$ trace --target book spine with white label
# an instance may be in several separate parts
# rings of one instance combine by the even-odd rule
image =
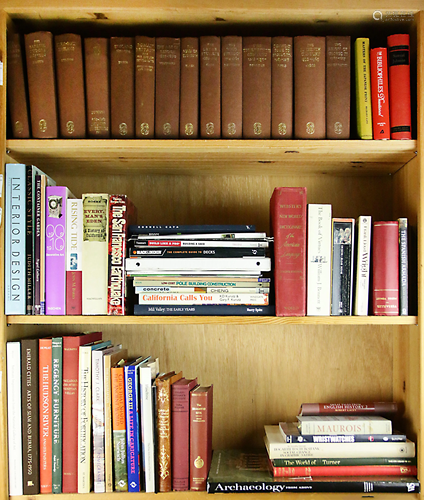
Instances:
[[[357,242],[356,265],[355,300],[354,298],[354,315],[363,316],[368,315],[369,301],[369,289],[370,267],[371,245],[371,216],[360,216],[357,220]]]
[[[91,488],[91,479],[90,475],[91,467],[91,401],[92,388],[91,383],[92,361],[92,345],[79,346],[79,355],[78,402],[78,493],[89,493]]]
[[[67,315],[82,315],[82,237],[83,233],[82,220],[83,215],[82,208],[82,199],[67,199],[67,228],[66,251],[66,307]]]

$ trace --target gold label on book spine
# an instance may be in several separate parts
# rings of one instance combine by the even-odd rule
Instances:
[[[122,123],[120,124],[119,125],[119,131],[120,135],[124,136],[127,135],[128,131],[128,127],[126,123]]]
[[[334,125],[334,130],[335,134],[341,134],[343,130],[343,128],[342,123],[338,122],[335,122]]]
[[[47,121],[45,119],[41,119],[39,122],[39,128],[40,132],[45,133],[47,130]]]
[[[286,135],[287,131],[287,125],[284,123],[279,123],[278,126],[278,134],[281,135]]]
[[[229,135],[233,135],[236,134],[236,124],[234,123],[229,123],[227,127],[227,131]]]
[[[195,468],[200,469],[204,466],[204,460],[199,456],[195,459],[194,464]]]
[[[253,124],[254,134],[257,135],[261,135],[262,133],[262,124],[260,122],[256,122]]]
[[[75,130],[74,122],[73,121],[69,121],[66,123],[66,127],[68,134],[73,134]]]
[[[313,135],[315,132],[315,124],[312,122],[307,122],[306,127],[306,133],[310,135]]]
[[[185,130],[185,134],[189,136],[193,135],[194,131],[194,127],[192,123],[187,123],[184,128]]]
[[[92,196],[86,196],[83,200],[83,241],[96,241],[103,242],[107,241],[107,226],[108,216],[107,218],[108,200],[106,197],[99,195],[94,195]]]
[[[169,123],[165,123],[163,126],[163,131],[164,135],[170,135],[171,133],[171,124]]]
[[[148,123],[143,122],[143,123],[140,124],[140,133],[143,135],[148,135],[150,131],[150,128]]]
[[[17,134],[21,134],[23,131],[23,125],[20,121],[16,121],[15,123],[15,127],[14,127],[16,135]]]
[[[213,122],[210,122],[206,124],[206,134],[208,135],[212,135],[214,132],[214,126]]]

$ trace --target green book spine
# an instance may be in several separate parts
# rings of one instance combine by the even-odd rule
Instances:
[[[62,493],[62,390],[63,372],[62,355],[63,337],[57,337],[52,339],[52,483],[53,493]]]

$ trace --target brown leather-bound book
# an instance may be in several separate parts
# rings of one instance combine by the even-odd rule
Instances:
[[[180,91],[180,38],[156,37],[156,86],[155,109],[155,137],[161,139],[168,138],[173,139],[179,137],[179,113]]]
[[[327,139],[348,139],[350,136],[350,99],[351,77],[351,36],[326,36],[326,133]]]
[[[222,102],[221,109],[222,117],[221,121],[222,125],[222,138],[232,138],[237,139],[242,137],[242,53],[243,45],[241,36],[224,36],[221,40],[221,66]]]
[[[134,68],[135,70],[134,49],[134,37],[111,37],[110,42],[111,82],[111,137],[123,139],[128,138],[134,138],[135,118],[134,100],[135,91]]]
[[[221,45],[219,36],[200,36],[200,134],[201,138],[221,138]]]
[[[11,35],[8,40],[7,51],[7,93],[9,109],[9,114],[11,122],[13,138],[22,139],[30,137],[27,97],[25,78],[23,63],[23,58],[20,34],[16,33]]]
[[[30,107],[32,137],[37,138],[57,138],[58,134],[58,124],[57,107],[56,88],[53,49],[53,36],[51,32],[41,31],[25,35],[25,45],[29,99]]]
[[[137,138],[154,138],[155,87],[155,37],[137,36],[135,39],[135,77],[135,117],[136,123],[135,130]]]
[[[294,82],[295,104],[294,112],[295,138],[300,139],[325,139],[326,135],[325,100],[326,95],[325,66],[325,37],[317,36],[305,36],[294,36]]]
[[[109,52],[109,39],[105,38],[84,38],[85,65],[86,99],[87,129],[87,134],[89,138],[110,138],[110,75]]]
[[[293,137],[293,38],[286,36],[274,36],[272,40],[272,113],[271,111],[272,120],[271,135],[273,139],[289,139]]]
[[[82,45],[81,36],[73,33],[68,33],[55,36],[56,71],[59,115],[59,127],[60,137],[65,138],[86,138],[86,131],[85,97],[83,68]]]
[[[243,138],[252,139],[266,139],[271,137],[271,37],[263,36],[259,37],[251,36],[243,37]]]
[[[189,139],[198,138],[199,134],[199,39],[195,37],[185,37],[181,39],[181,80],[180,103],[180,127],[179,134],[180,138]]]

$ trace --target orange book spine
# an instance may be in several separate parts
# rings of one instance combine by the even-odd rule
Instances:
[[[52,339],[39,339],[39,404],[40,438],[40,493],[52,493],[52,431],[51,427],[52,421],[51,401],[52,383]]]
[[[123,366],[111,367],[111,375],[110,373],[111,385],[112,415],[112,429],[113,451],[114,485],[115,491],[124,492],[128,491],[127,459],[126,444],[126,428],[125,405],[125,393],[124,370]]]

